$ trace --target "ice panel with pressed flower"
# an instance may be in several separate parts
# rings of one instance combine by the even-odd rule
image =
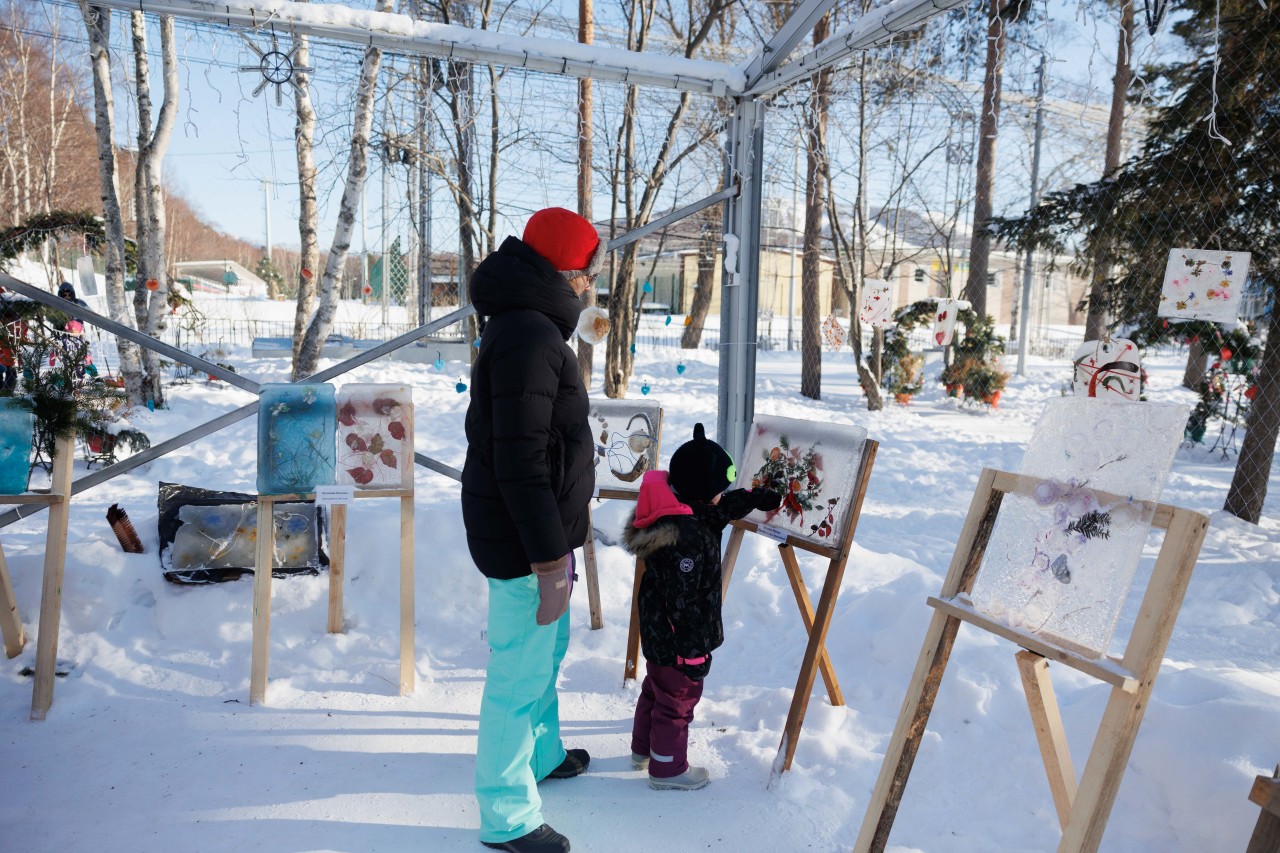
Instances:
[[[15,495],[27,491],[33,445],[34,415],[26,401],[11,397],[0,397],[0,494]]]
[[[412,389],[406,384],[346,384],[337,395],[337,483],[354,483],[358,488],[410,488],[413,482],[414,448],[414,429]]]
[[[335,443],[336,409],[334,388],[327,384],[265,384],[261,387],[258,420],[258,493],[263,494],[302,494],[312,492],[316,485],[334,484],[335,480]]]

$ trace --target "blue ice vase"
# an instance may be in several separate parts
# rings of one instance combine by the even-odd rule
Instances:
[[[21,494],[27,490],[33,449],[34,415],[30,406],[25,399],[3,396],[0,400],[0,494],[11,495]]]
[[[334,387],[327,384],[284,384],[261,385],[258,419],[258,493],[272,495],[310,493],[317,486],[335,483],[336,453],[335,449],[336,407]]]

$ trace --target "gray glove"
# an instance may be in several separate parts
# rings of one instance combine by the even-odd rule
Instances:
[[[531,564],[532,571],[537,576],[539,591],[539,604],[536,615],[536,622],[540,627],[554,624],[568,609],[572,585],[571,581],[572,565],[569,553],[556,560]]]

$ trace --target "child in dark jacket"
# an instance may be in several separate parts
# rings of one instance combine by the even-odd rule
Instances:
[[[744,517],[754,509],[771,510],[780,506],[780,494],[766,489],[725,491],[736,476],[731,457],[716,443],[707,439],[701,422],[695,426],[693,439],[675,450],[668,472],[655,470],[644,474],[635,511],[624,531],[624,546],[647,564],[637,597],[642,648],[647,670],[635,715],[632,737],[632,767],[638,770],[648,768],[650,787],[657,789],[696,790],[710,781],[705,768],[689,766],[687,759],[688,728],[711,664],[713,650],[724,642],[721,615],[721,535],[730,520]]]

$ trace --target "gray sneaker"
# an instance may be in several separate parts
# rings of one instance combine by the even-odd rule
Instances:
[[[650,757],[646,755],[631,753],[631,768],[638,771],[647,769],[650,762]]]
[[[685,772],[677,776],[668,778],[656,778],[650,775],[649,780],[649,786],[656,790],[696,790],[705,787],[710,781],[708,771],[701,767],[690,766]]]

